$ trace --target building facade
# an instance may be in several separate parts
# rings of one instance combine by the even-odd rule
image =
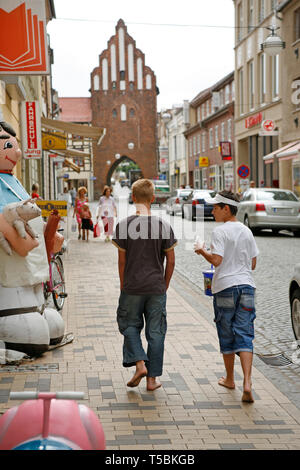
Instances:
[[[285,151],[279,152],[275,158],[278,160],[280,180],[280,186],[294,190],[300,197],[300,0],[292,0],[281,2],[276,9],[282,18],[280,26],[281,35],[286,44],[286,46],[282,53],[282,81],[284,85],[282,88],[282,111],[283,115],[282,124],[282,136],[281,143],[284,147],[289,146]]]
[[[81,156],[75,156],[70,155],[60,166],[57,162],[57,165],[62,167],[57,170],[57,176],[60,182],[60,192],[63,192],[63,187],[67,187],[68,190],[73,187],[77,190],[81,185],[87,187],[89,200],[94,200],[93,183],[94,179],[93,170],[92,145],[91,140],[81,135],[75,135],[67,133],[67,149],[85,153],[87,157]],[[63,121],[86,125],[90,125],[92,120],[90,97],[59,97],[59,118]],[[69,163],[71,159],[71,164]]]
[[[102,126],[106,128],[106,134],[100,146],[93,145],[95,184],[95,197],[99,196],[102,192],[104,184],[110,184],[110,179],[118,164],[125,159],[129,159],[138,164],[144,177],[153,178],[157,177],[157,151],[156,100],[158,92],[155,75],[151,68],[145,65],[145,56],[142,51],[137,48],[134,40],[127,32],[127,28],[124,21],[120,19],[116,27],[116,34],[109,39],[107,48],[99,55],[99,64],[93,71],[91,75],[91,94],[92,122],[94,126]]]
[[[268,165],[264,162],[263,157],[279,148],[283,139],[282,100],[282,91],[285,73],[282,66],[282,53],[272,56],[266,51],[262,50],[261,45],[270,34],[269,26],[281,27],[281,22],[274,14],[278,2],[274,0],[234,0],[235,10],[235,81],[236,85],[235,108],[235,143],[236,163],[237,167],[244,165],[249,168],[248,178],[237,178],[236,189],[247,187],[251,179],[258,186],[280,187],[280,169],[277,161]],[[267,122],[272,123],[273,129],[270,133],[265,133],[263,125]]]
[[[234,132],[234,73],[231,73],[209,88],[200,92],[190,103],[190,109],[191,123],[190,127],[184,134],[187,140],[188,156],[189,177],[190,185],[195,188],[208,189],[219,191],[223,189],[233,189],[235,176],[235,157],[233,140]]]
[[[167,132],[169,155],[169,182],[171,190],[178,188],[182,185],[189,185],[188,178],[187,146],[185,140],[184,133],[189,125],[189,101],[184,101],[183,105],[177,106],[175,104],[170,112],[170,119],[167,125]]]

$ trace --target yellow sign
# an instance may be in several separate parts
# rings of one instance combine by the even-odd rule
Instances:
[[[208,167],[209,165],[209,161],[208,157],[199,157],[199,167]]]
[[[66,139],[65,135],[60,133],[52,133],[50,134],[42,133],[42,146],[43,150],[65,150],[67,146]]]
[[[50,200],[52,201],[46,200],[37,200],[36,203],[42,211],[42,217],[47,217],[51,214],[52,210],[56,209],[61,217],[66,217],[67,215],[67,202],[62,200],[62,201],[58,200],[60,201]]]

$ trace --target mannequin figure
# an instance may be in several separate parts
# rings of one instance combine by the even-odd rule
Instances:
[[[22,238],[13,226],[6,227],[7,222],[4,218],[3,211],[8,204],[29,200],[30,196],[18,180],[11,172],[21,156],[15,132],[10,125],[4,122],[0,122],[0,230],[11,249],[10,255],[0,246],[0,346],[4,344],[6,349],[22,352],[30,356],[39,355],[47,351],[53,334],[57,337],[63,337],[64,331],[64,323],[61,316],[56,310],[45,308],[43,290],[43,283],[49,279],[49,267],[44,238],[44,223],[40,215],[27,222],[38,238],[34,238],[26,231],[26,238]]]

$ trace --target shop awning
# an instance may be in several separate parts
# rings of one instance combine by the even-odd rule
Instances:
[[[277,158],[281,160],[286,160],[293,159],[299,157],[300,157],[300,140],[297,144],[291,147],[287,150],[281,152],[277,154]]]
[[[82,124],[78,124],[59,120],[55,120],[43,117],[42,116],[41,121],[42,127],[49,129],[53,129],[63,131],[67,133],[75,135],[79,135],[82,137],[90,138],[96,140],[98,145],[100,144],[106,132],[105,128],[96,127]]]
[[[294,146],[298,143],[298,141],[294,141],[285,146],[278,149],[270,153],[263,157],[264,162],[265,164],[274,163],[274,159],[279,156],[280,153],[285,151],[285,150],[289,149]]]
[[[75,171],[79,173],[80,171],[80,167],[74,163],[70,160],[66,158],[63,163],[63,165],[71,168]]]

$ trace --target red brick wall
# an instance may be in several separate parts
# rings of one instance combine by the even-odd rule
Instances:
[[[94,145],[94,173],[96,177],[95,184],[95,198],[99,197],[104,185],[107,184],[107,178],[111,167],[116,161],[115,154],[128,157],[140,166],[145,178],[154,178],[157,173],[156,114],[157,110],[156,99],[157,95],[156,88],[156,78],[152,70],[145,65],[145,55],[135,47],[135,42],[127,33],[127,28],[121,19],[116,28],[116,34],[119,27],[123,27],[125,31],[125,74],[126,90],[120,90],[119,53],[117,34],[109,40],[107,49],[102,52],[99,58],[99,64],[101,65],[103,57],[108,59],[108,91],[102,90],[102,72],[100,66],[93,70],[91,77],[92,84],[91,89],[92,125],[106,128],[106,135],[99,146]],[[130,42],[134,45],[134,79],[132,90],[128,78],[128,51],[127,47]],[[110,48],[111,43],[116,45],[117,74],[116,89],[112,88]],[[141,56],[143,63],[143,90],[137,90],[137,60]],[[95,74],[99,74],[100,82],[100,91],[95,91],[93,86]],[[126,121],[121,121],[121,104],[126,104],[127,117]],[[146,89],[146,74],[151,74],[152,89]],[[128,149],[128,142],[134,142],[134,150]],[[134,116],[130,116],[130,109],[134,109]],[[117,116],[113,117],[114,108],[117,112]],[[105,162],[110,161],[110,166]]]

